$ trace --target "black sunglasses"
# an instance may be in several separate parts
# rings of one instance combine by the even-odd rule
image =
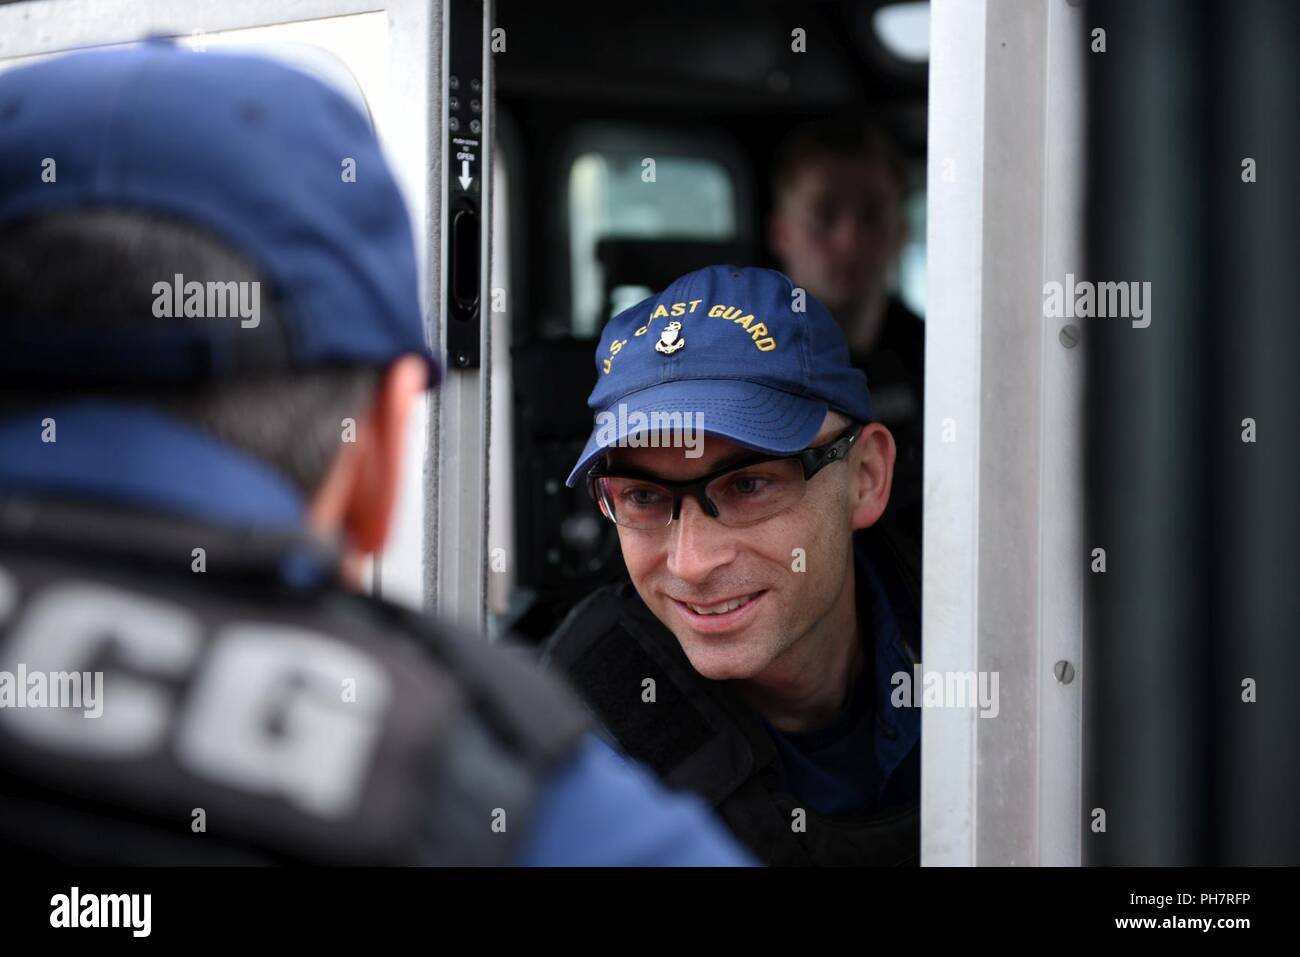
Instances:
[[[620,526],[641,529],[663,528],[679,518],[683,498],[692,496],[707,515],[731,527],[750,525],[778,514],[801,500],[807,482],[827,465],[845,458],[864,425],[854,424],[827,443],[790,454],[759,454],[731,464],[696,479],[672,482],[638,470],[608,469],[599,463],[587,476],[588,492],[606,517]]]

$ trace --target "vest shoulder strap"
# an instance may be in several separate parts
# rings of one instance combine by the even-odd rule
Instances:
[[[551,668],[563,671],[599,719],[628,754],[652,767],[670,786],[690,789],[717,806],[761,766],[776,761],[775,748],[758,727],[751,711],[724,685],[704,679],[695,671],[674,637],[645,606],[629,583],[620,583],[597,590],[569,614],[543,648],[543,661]]]

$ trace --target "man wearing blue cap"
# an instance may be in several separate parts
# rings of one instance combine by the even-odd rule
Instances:
[[[30,857],[94,863],[161,863],[730,864],[747,860],[696,799],[666,794],[648,774],[591,736],[583,709],[513,652],[446,631],[417,615],[357,593],[359,562],[384,544],[393,508],[408,412],[437,370],[425,344],[410,220],[366,118],[336,90],[302,72],[256,57],[189,52],[158,42],[49,60],[0,74],[0,809],[0,843],[7,861]]]
[[[545,646],[544,658],[567,673],[626,751],[648,762],[672,785],[689,788],[714,804],[737,836],[769,864],[904,864],[918,861],[919,712],[895,701],[893,675],[911,673],[919,651],[919,571],[915,556],[881,519],[889,500],[895,454],[894,438],[874,419],[865,376],[851,365],[843,334],[824,308],[779,272],[718,265],[692,273],[609,321],[597,351],[598,380],[589,400],[596,426],[568,482],[584,481],[600,511],[616,524],[631,582],[602,588],[576,607]]]

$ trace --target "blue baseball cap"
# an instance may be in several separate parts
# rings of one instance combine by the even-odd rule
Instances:
[[[676,413],[698,423],[702,432],[761,452],[780,454],[802,451],[817,435],[828,411],[836,410],[856,422],[871,422],[873,415],[865,374],[851,365],[847,344],[837,323],[825,308],[783,274],[774,270],[718,265],[687,274],[657,294],[618,314],[605,326],[596,354],[598,381],[587,402],[597,419],[594,430],[566,483],[573,487],[604,453],[645,428],[647,422],[666,421]]]
[[[145,318],[127,333],[59,322],[59,317],[8,316],[0,302],[0,381],[186,382],[325,365],[382,365],[410,353],[427,360],[432,385],[439,373],[425,340],[414,239],[406,207],[368,119],[344,93],[302,70],[254,55],[188,50],[168,41],[151,40],[137,46],[73,53],[0,73],[0,226],[66,210],[114,208],[149,212],[205,228],[251,262],[270,284],[276,321],[256,323],[204,318]],[[160,282],[182,284],[183,277],[158,276]]]

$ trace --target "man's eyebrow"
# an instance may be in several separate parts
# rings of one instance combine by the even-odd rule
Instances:
[[[768,454],[740,446],[736,451],[725,456],[694,478],[714,473],[735,465],[742,465],[750,459],[763,457]],[[611,470],[634,472],[651,480],[666,482],[692,481],[692,478],[676,479],[661,475],[653,470],[630,466],[625,462],[619,462],[611,455],[607,453],[605,457],[605,466]],[[825,435],[818,434],[810,443],[808,447],[816,447],[833,441],[844,430],[834,429]]]
[[[742,467],[755,459],[766,460],[775,456],[765,452],[743,448],[722,458],[713,464],[706,470],[691,478],[679,479],[671,479],[657,475],[653,476],[663,481],[693,481],[706,475],[711,475],[735,467]],[[647,471],[645,475],[653,475]]]
[[[763,453],[741,447],[737,452],[730,454],[719,460],[707,469],[692,477],[682,478],[672,478],[658,473],[650,469],[633,467],[625,462],[618,462],[610,456],[606,456],[606,466],[614,471],[624,471],[633,472],[648,479],[666,482],[679,482],[692,481],[703,476],[708,475],[726,468],[733,464],[741,464],[748,459],[762,455]]]
[[[742,447],[736,452],[726,456],[716,462],[708,472],[712,472],[720,470],[734,464],[740,464],[749,459],[759,456],[763,454],[754,450],[748,449]]]

